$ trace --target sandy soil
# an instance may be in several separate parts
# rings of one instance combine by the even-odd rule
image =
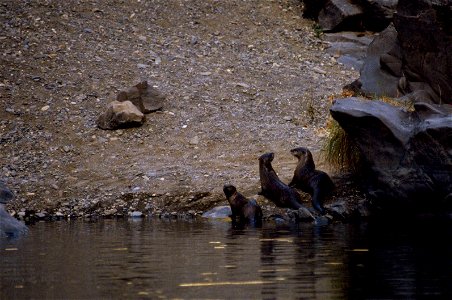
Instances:
[[[301,18],[301,0],[231,0],[227,1],[167,0],[102,1],[98,0],[46,0],[26,1],[4,0],[0,6],[0,61],[0,178],[8,184],[18,197],[8,207],[16,211],[25,209],[65,215],[98,213],[107,215],[135,210],[151,212],[156,211],[202,210],[226,202],[222,192],[223,183],[233,183],[245,196],[254,196],[260,189],[257,157],[266,152],[275,151],[274,167],[283,181],[289,182],[297,163],[288,151],[295,146],[307,146],[313,151],[317,160],[326,134],[325,126],[328,118],[329,96],[340,93],[342,86],[357,78],[357,73],[342,66],[324,50],[327,44],[316,36],[310,21]],[[118,92],[136,84],[145,79],[167,96],[163,112],[148,114],[146,122],[142,127],[115,131],[104,131],[96,128],[95,121]],[[318,161],[319,169],[328,170],[328,166]],[[266,206],[265,199],[258,198]]]

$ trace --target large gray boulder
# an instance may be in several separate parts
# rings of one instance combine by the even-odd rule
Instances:
[[[416,104],[415,111],[409,112],[404,109],[379,101],[361,100],[357,98],[337,99],[330,110],[332,116],[356,143],[363,159],[363,173],[361,177],[365,179],[365,186],[377,205],[394,209],[406,211],[412,210],[429,211],[452,207],[452,107],[447,105],[439,106],[423,103]]]
[[[24,224],[13,217],[6,211],[5,204],[11,200],[12,200],[14,196],[10,189],[0,180],[0,238],[9,237],[17,237],[25,234],[28,232],[28,228]]]
[[[401,65],[400,50],[397,43],[397,32],[392,25],[375,37],[368,47],[366,57],[360,71],[360,75],[361,91],[366,95],[379,97],[383,96],[390,97],[397,97],[402,94],[398,91],[399,82],[401,75]]]

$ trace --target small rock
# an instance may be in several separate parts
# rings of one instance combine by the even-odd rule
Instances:
[[[135,218],[139,218],[143,217],[143,213],[139,211],[132,211],[134,212],[130,213],[130,217]]]
[[[42,219],[46,217],[47,215],[47,213],[45,212],[39,212],[34,215],[40,219]]]
[[[189,144],[194,145],[198,145],[199,143],[199,138],[200,137],[197,136],[193,137],[193,138],[189,140]]]
[[[46,111],[51,107],[48,105],[46,105],[42,107],[41,110],[42,111]]]
[[[251,86],[245,83],[236,83],[236,86],[241,87],[247,89],[251,88],[249,87]]]
[[[284,120],[290,122],[288,121],[292,121],[293,118],[290,116],[286,116],[283,118]]]
[[[313,67],[313,71],[314,71],[320,74],[326,74],[328,73],[324,70],[317,67]]]

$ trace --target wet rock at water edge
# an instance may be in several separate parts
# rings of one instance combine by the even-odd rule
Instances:
[[[208,211],[203,213],[202,216],[202,217],[207,218],[229,218],[232,213],[230,206],[229,205],[227,206],[221,206],[215,207]]]
[[[125,91],[121,91],[117,96],[117,101],[123,102],[124,101],[131,101],[135,106],[139,108],[141,112],[145,114],[160,110],[162,109],[165,101],[165,96],[155,88],[149,85],[147,81],[143,81]]]
[[[17,237],[26,234],[28,230],[27,226],[13,217],[6,211],[5,204],[14,198],[14,195],[8,187],[0,180],[0,237]]]
[[[287,210],[287,215],[292,222],[311,222],[315,220],[315,213],[312,213],[308,208],[304,207],[300,207],[298,210],[294,210],[290,209]]]
[[[326,206],[328,213],[330,214],[336,219],[344,220],[350,217],[351,213],[350,209],[346,201],[341,200]]]
[[[129,213],[129,217],[134,218],[140,218],[144,217],[143,213],[139,211],[134,211]]]
[[[145,116],[132,102],[128,101],[121,102],[117,101],[112,101],[108,106],[106,112],[99,117],[96,122],[98,127],[105,130],[111,130],[123,128],[136,127],[141,126],[145,121]]]

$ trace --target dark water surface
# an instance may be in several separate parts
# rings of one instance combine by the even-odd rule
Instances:
[[[103,220],[94,222],[78,221],[42,222],[32,225],[28,236],[18,240],[0,240],[0,299],[120,299],[129,298],[264,299],[401,299],[433,298],[452,299],[452,221],[439,221],[398,222],[384,221],[353,224],[331,224],[327,226],[305,225],[288,227],[266,224],[259,229],[232,230],[229,222],[204,220],[186,221],[142,219],[136,220]]]

